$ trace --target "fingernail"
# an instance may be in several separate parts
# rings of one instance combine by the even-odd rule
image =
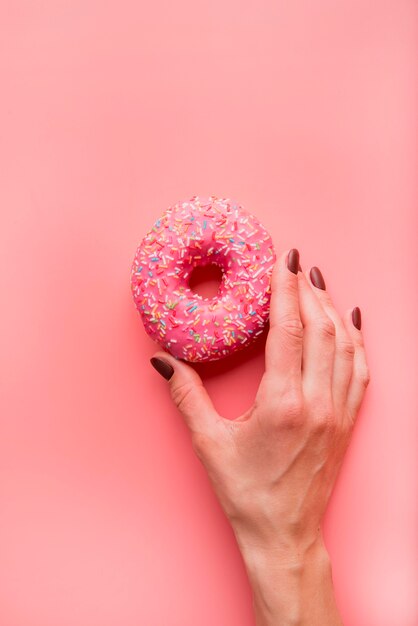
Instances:
[[[291,249],[289,252],[287,262],[288,269],[295,274],[299,273],[298,272],[299,262],[299,251],[296,249]]]
[[[310,273],[310,278],[314,286],[320,289],[325,290],[326,288],[324,279],[321,272],[318,267],[315,266],[311,268]]]
[[[156,357],[151,357],[150,361],[152,365],[157,371],[161,375],[167,380],[171,380],[170,379],[174,373],[174,368],[167,362],[161,359]]]
[[[355,307],[352,312],[352,321],[354,326],[359,330],[361,330],[361,312],[359,307]]]

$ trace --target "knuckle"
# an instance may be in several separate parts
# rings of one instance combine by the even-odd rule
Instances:
[[[281,416],[280,423],[285,426],[291,428],[299,426],[300,423],[303,417],[303,399],[301,394],[294,390],[292,390],[283,397],[280,402],[280,408],[279,412]]]
[[[322,434],[333,431],[336,425],[335,414],[333,410],[329,409],[324,409],[323,411],[319,412],[312,418],[311,423],[311,429],[313,433],[321,435]]]
[[[336,420],[336,413],[332,396],[331,389],[328,393],[323,392],[310,397],[308,416],[308,420],[310,424],[312,432],[319,434],[331,429],[335,426]]]
[[[278,423],[280,431],[292,431],[296,430],[300,428],[303,422],[301,414],[284,413],[286,414],[282,414]]]
[[[280,327],[285,336],[301,341],[303,338],[303,325],[299,317],[289,315],[281,318],[280,323]]]
[[[317,319],[316,325],[317,331],[322,338],[328,340],[335,340],[336,330],[334,323],[329,317],[325,316]]]
[[[362,384],[365,388],[367,388],[370,382],[370,372],[368,367],[367,366],[363,368],[359,374],[359,378]]]
[[[336,351],[340,353],[343,356],[350,360],[354,358],[355,351],[355,347],[353,342],[348,339],[342,339],[336,342]]]
[[[189,382],[184,383],[179,385],[175,387],[173,387],[171,393],[173,401],[177,408],[182,412],[187,404],[190,395],[193,389],[193,385]]]

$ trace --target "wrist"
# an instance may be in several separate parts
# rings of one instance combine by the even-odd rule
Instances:
[[[253,593],[253,603],[257,626],[331,626],[343,626],[335,601],[332,579],[331,561],[321,535],[313,539],[297,540],[291,537],[282,538],[280,542],[268,545],[251,541],[240,541],[237,537]]]
[[[281,537],[280,541],[267,543],[269,544],[253,541],[242,541],[237,537],[238,544],[242,555],[247,572],[251,580],[258,582],[265,581],[271,581],[273,575],[282,578],[291,577],[295,578],[300,577],[307,571],[311,570],[323,575],[331,573],[331,561],[322,536],[322,534],[314,538],[301,538],[297,540],[292,537]]]
[[[258,561],[274,562],[283,566],[287,565],[292,566],[303,566],[305,563],[314,558],[330,563],[330,559],[324,541],[320,527],[315,533],[304,533],[277,532],[273,535],[271,532],[268,538],[262,537],[259,533],[255,534],[233,526],[234,533],[240,550],[246,565],[250,566]]]

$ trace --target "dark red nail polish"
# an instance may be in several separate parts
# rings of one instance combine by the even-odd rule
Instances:
[[[361,312],[359,307],[355,307],[352,312],[352,321],[354,326],[359,330],[361,330]]]
[[[289,252],[287,262],[288,269],[295,274],[299,273],[298,272],[299,262],[299,251],[296,249],[291,249]]]
[[[161,375],[167,380],[171,380],[170,379],[174,373],[174,368],[167,362],[161,359],[156,357],[151,357],[150,361],[152,365],[158,372]]]
[[[314,286],[322,290],[326,290],[325,282],[321,272],[318,267],[315,266],[311,268],[310,273],[310,278]]]

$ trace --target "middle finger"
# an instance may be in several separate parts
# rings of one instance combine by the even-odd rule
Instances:
[[[325,403],[329,407],[332,403],[332,383],[334,363],[335,339],[335,325],[327,314],[303,272],[299,272],[298,276],[300,311],[301,319],[304,327],[303,336],[302,365],[302,384],[304,394],[317,404]]]
[[[332,390],[334,405],[340,408],[346,401],[348,389],[352,373],[355,348],[352,341],[349,336],[343,321],[336,310],[329,293],[326,289],[325,282],[318,268],[314,268],[315,271],[305,272],[303,278],[311,288],[321,304],[325,312],[335,325],[335,345]]]

